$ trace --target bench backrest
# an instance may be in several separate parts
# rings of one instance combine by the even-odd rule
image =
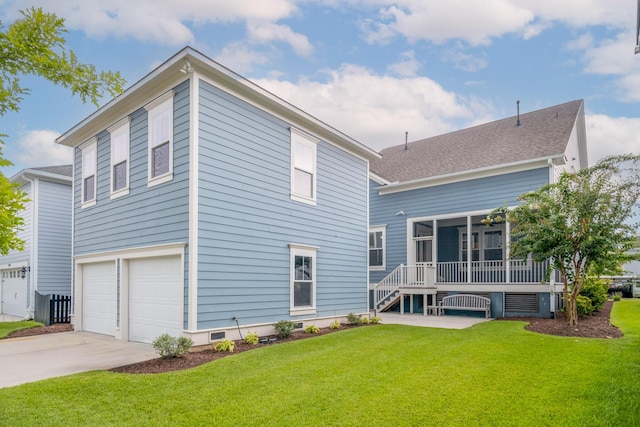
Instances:
[[[461,307],[472,307],[485,308],[489,306],[491,301],[489,298],[484,297],[476,295],[466,294],[457,294],[455,295],[445,296],[442,300],[441,305]]]

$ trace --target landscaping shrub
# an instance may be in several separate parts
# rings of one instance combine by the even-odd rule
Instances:
[[[577,300],[577,313],[579,317],[581,317],[592,314],[594,310],[594,308],[590,298],[583,295],[578,295]]]
[[[194,342],[189,338],[183,336],[177,337],[173,337],[166,333],[156,338],[152,343],[153,347],[162,359],[171,358],[176,358],[188,353]]]
[[[315,334],[319,333],[320,329],[315,325],[310,325],[305,328],[305,333],[310,334]]]
[[[608,287],[609,285],[608,280],[592,277],[586,278],[586,280],[580,292],[580,295],[587,297],[591,300],[594,310],[601,310],[608,296]]]
[[[341,326],[340,322],[336,319],[330,324],[330,328],[336,330],[340,328]]]
[[[274,325],[275,330],[276,328],[277,335],[281,338],[286,338],[290,336],[291,334],[295,329],[295,323],[291,321],[287,320],[281,320]]]
[[[379,317],[375,317],[375,316],[370,319],[370,323],[375,324],[376,324],[380,323],[382,319]]]
[[[361,316],[358,315],[353,313],[349,313],[347,316],[347,320],[350,325],[358,325],[362,324],[362,320]]]
[[[217,352],[233,352],[235,347],[235,342],[227,339],[226,338],[214,344],[214,350]]]
[[[369,317],[363,317],[361,320],[363,324],[369,324],[371,323]]]
[[[622,297],[622,292],[615,292],[613,295],[613,301],[621,301]]]
[[[246,344],[253,345],[257,345],[259,341],[259,337],[256,332],[250,332],[244,337],[244,341]]]

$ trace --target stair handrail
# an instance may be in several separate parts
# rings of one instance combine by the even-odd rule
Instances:
[[[379,282],[375,286],[374,290],[375,306],[377,308],[381,302],[394,293],[406,282],[404,264],[400,264],[400,265]]]

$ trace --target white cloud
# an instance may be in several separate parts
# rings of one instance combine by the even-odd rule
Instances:
[[[252,42],[257,43],[267,44],[273,41],[280,41],[289,44],[298,55],[303,56],[310,56],[313,51],[313,47],[305,35],[293,32],[288,26],[275,24],[271,22],[257,21],[248,22],[247,28],[249,36]]]
[[[451,48],[443,49],[443,58],[445,61],[453,63],[456,68],[470,72],[476,72],[488,66],[488,61],[486,57],[477,55],[473,55],[466,53],[463,44],[458,42]]]
[[[477,100],[466,100],[446,91],[437,83],[425,77],[413,77],[399,78],[375,74],[371,70],[353,65],[343,65],[340,69],[325,71],[328,77],[324,83],[304,79],[294,83],[271,79],[256,79],[256,83],[302,109],[311,113],[319,119],[377,150],[404,142],[404,133],[408,131],[410,140],[420,139],[454,130],[472,121],[488,118],[492,111],[491,107]]]
[[[60,133],[52,130],[44,129],[39,130],[26,130],[21,132],[11,151],[15,152],[13,160],[16,164],[21,163],[25,168],[34,167],[73,164],[73,152],[72,148],[60,145],[54,142]]]
[[[640,134],[637,129],[640,129],[640,118],[631,118],[623,117],[617,118],[599,114],[587,114],[585,118],[586,127],[589,163],[593,164],[604,157],[611,155],[633,153],[637,154],[640,153]]]
[[[390,73],[397,75],[405,77],[416,76],[418,72],[421,67],[421,63],[415,58],[415,53],[412,49],[411,51],[407,51],[400,54],[400,60],[397,62],[392,64],[387,67]]]
[[[92,37],[101,38],[111,37],[122,38],[133,38],[140,41],[151,41],[173,46],[179,46],[193,42],[194,36],[187,24],[200,25],[211,23],[252,21],[272,22],[289,17],[298,10],[294,0],[262,0],[258,2],[251,0],[190,0],[186,1],[168,0],[57,0],[53,2],[49,0],[32,0],[28,6],[41,7],[65,19],[65,26],[70,29],[79,30]],[[20,0],[5,1],[3,14],[13,19],[18,16],[17,11],[26,7]],[[294,48],[300,48],[300,41],[294,36],[288,34],[288,38],[293,38]]]
[[[245,43],[241,42],[235,42],[226,46],[221,52],[216,55],[213,59],[238,73],[244,73],[250,71],[255,64],[264,64],[274,59],[262,52],[253,49]]]

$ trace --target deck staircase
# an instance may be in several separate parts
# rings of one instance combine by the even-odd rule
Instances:
[[[418,263],[420,264],[406,266],[402,264],[400,265],[375,286],[374,294],[375,302],[375,308],[380,311],[385,311],[391,308],[400,298],[404,294],[436,294],[435,279],[435,267],[429,263]]]

